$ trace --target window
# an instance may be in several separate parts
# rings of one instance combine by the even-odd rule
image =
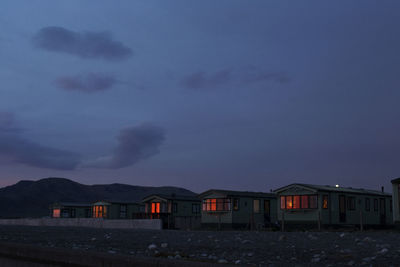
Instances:
[[[347,205],[348,204],[347,206],[348,210],[355,210],[355,198],[353,197],[348,197],[348,201]]]
[[[55,218],[59,218],[60,216],[60,209],[53,209],[53,212],[52,217]]]
[[[300,207],[300,196],[293,196],[293,209],[299,209]]]
[[[286,209],[292,209],[293,207],[293,199],[292,201],[293,197],[291,196],[286,196]]]
[[[370,200],[371,199],[367,198],[365,200],[365,211],[370,211]]]
[[[374,211],[378,211],[378,199],[374,199]]]
[[[309,198],[309,208],[312,209],[317,209],[318,207],[318,199],[317,195],[310,195]]]
[[[204,199],[203,202],[203,211],[230,211],[231,209],[231,199],[225,198],[220,198],[216,199]]]
[[[234,198],[233,201],[233,209],[235,210],[239,210],[239,199],[238,198]]]
[[[393,203],[391,199],[390,200],[390,212],[394,211],[393,210]]]
[[[192,204],[192,212],[193,214],[197,214],[200,213],[200,204]]]
[[[76,211],[73,207],[70,211],[71,211],[71,218],[75,218],[76,216]]]
[[[281,196],[280,199],[281,200],[280,203],[281,209],[285,209],[286,205],[285,206],[286,201],[285,203],[286,199],[285,201],[285,196]]]
[[[93,217],[96,218],[106,218],[107,216],[107,206],[97,205],[96,204],[93,208]]]
[[[280,201],[281,209],[317,209],[318,207],[318,196],[316,195],[296,195],[294,196],[282,196],[280,197]]]
[[[160,213],[160,204],[162,203],[158,202],[154,202],[152,203],[151,204],[151,213],[158,213],[156,214]]]
[[[177,203],[173,203],[173,213],[177,213],[178,211],[178,204]]]
[[[260,211],[260,200],[256,199],[254,200],[253,201],[253,212],[255,213],[259,213]]]
[[[127,216],[127,205],[121,205],[120,208],[120,218],[126,218]]]
[[[264,200],[264,213],[270,215],[270,200]]]
[[[301,198],[301,207],[302,209],[306,209],[309,208],[309,203],[308,198],[309,200],[308,195],[302,195]]]
[[[323,209],[328,209],[328,195],[323,195],[323,201],[322,205]]]

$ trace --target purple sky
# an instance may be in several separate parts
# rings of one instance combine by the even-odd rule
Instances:
[[[1,187],[24,179],[37,179],[51,176],[68,178],[87,184],[115,182],[142,185],[177,185],[199,192],[212,188],[265,191],[296,182],[359,187],[378,189],[383,184],[389,192],[390,179],[400,176],[400,115],[398,104],[400,97],[400,1],[263,1],[222,0],[120,1],[22,1],[4,0],[0,12],[0,180]]]

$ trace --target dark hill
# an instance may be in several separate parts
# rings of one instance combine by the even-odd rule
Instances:
[[[49,215],[49,205],[55,202],[93,202],[99,200],[114,200],[138,202],[144,197],[151,194],[172,194],[188,196],[193,196],[197,194],[183,188],[166,186],[164,187],[150,187],[121,184],[87,185],[82,184],[63,178],[47,178],[36,181],[21,181],[13,185],[2,188],[0,188],[0,217],[6,218],[17,217],[40,217]]]

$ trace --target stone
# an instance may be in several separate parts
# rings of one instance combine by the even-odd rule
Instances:
[[[241,264],[241,260],[237,260],[234,262],[236,265]]]
[[[350,261],[347,263],[348,266],[352,266],[356,263],[354,261]]]
[[[220,259],[219,258],[218,263],[228,263],[228,261],[224,259]]]
[[[382,254],[384,254],[388,252],[388,249],[387,248],[383,248],[377,253]]]
[[[167,248],[168,247],[168,243],[162,243],[161,246],[163,248]]]
[[[115,254],[117,252],[113,250],[109,250],[108,253],[113,254]]]
[[[181,259],[182,258],[179,254],[175,255],[174,259],[175,258],[176,259]]]
[[[281,241],[286,240],[286,236],[284,235],[280,235],[278,240]]]
[[[156,249],[157,247],[158,246],[153,243],[149,245],[148,248],[150,250]]]
[[[209,255],[207,253],[203,253],[199,255],[202,257],[207,257]]]
[[[342,239],[345,235],[345,233],[342,233],[339,235]]]

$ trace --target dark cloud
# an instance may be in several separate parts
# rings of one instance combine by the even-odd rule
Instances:
[[[226,69],[218,71],[214,73],[207,73],[203,71],[196,72],[188,75],[182,79],[181,84],[184,87],[188,89],[206,89],[215,88],[232,83],[234,83],[237,85],[245,85],[259,83],[273,82],[281,84],[290,82],[291,81],[287,73],[283,72],[265,71],[259,68],[255,67],[250,67],[245,69],[239,69],[234,71],[230,69]]]
[[[112,61],[125,59],[132,54],[132,50],[120,42],[114,40],[109,32],[74,32],[61,27],[45,27],[38,31],[33,38],[33,42],[35,46],[48,51],[66,53],[81,57],[82,58],[101,58]]]
[[[117,80],[112,75],[99,73],[89,73],[73,76],[67,76],[59,77],[55,82],[57,86],[63,89],[71,91],[80,91],[88,93],[98,92],[99,91],[103,91],[111,88],[115,84]]]
[[[133,165],[141,160],[146,159],[159,153],[159,148],[165,140],[165,132],[162,128],[149,124],[143,124],[138,126],[127,128],[121,130],[117,139],[118,141],[118,145],[110,156],[100,158],[83,165],[86,167],[90,167],[116,169]]]
[[[78,165],[80,161],[80,156],[75,153],[63,150],[53,148],[41,145],[20,136],[20,131],[16,131],[14,116],[12,113],[4,112],[0,112],[0,151],[1,159],[4,160],[28,165],[41,168],[69,170],[75,169]]]
[[[221,70],[217,72],[209,74],[207,74],[204,72],[196,72],[189,75],[183,78],[181,82],[182,86],[189,89],[195,89],[212,88],[220,86],[227,83],[231,80],[231,70],[227,69],[223,70]]]

